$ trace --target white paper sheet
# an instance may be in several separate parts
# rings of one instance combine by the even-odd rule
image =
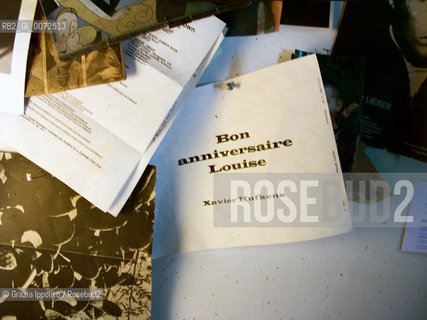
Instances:
[[[224,38],[222,32],[213,46],[197,70],[193,74],[190,80],[181,92],[175,103],[166,116],[146,151],[142,155],[140,162],[134,172],[125,185],[124,188],[110,208],[110,212],[117,212],[124,204],[127,199],[124,195],[129,194],[137,183],[142,173],[165,136],[188,98],[195,87],[219,46]]]
[[[230,247],[300,241],[335,235],[352,229],[346,197],[327,105],[315,55],[274,66],[224,82],[196,88],[159,147],[152,160],[152,164],[156,165],[158,174],[156,192],[158,200],[156,205],[155,244],[153,258],[173,253]],[[225,191],[227,186],[218,184],[218,178],[231,172],[228,166],[242,162],[257,161],[258,167],[237,170],[244,173],[265,173],[264,178],[274,178],[274,173],[330,173],[338,187],[335,198],[340,205],[340,218],[327,227],[292,225],[268,227],[250,226],[237,227],[216,225],[214,205],[205,205],[207,200],[212,204],[214,200],[225,201],[233,198]],[[251,152],[248,146],[289,140],[293,142],[292,146],[267,151]],[[218,136],[236,134],[233,138],[240,137],[240,133],[247,133],[248,137],[219,143]],[[202,158],[206,153],[211,153],[212,159],[192,161],[191,157],[198,155]],[[215,173],[221,168],[228,168],[228,173]]]
[[[427,181],[417,181],[414,186],[414,195],[410,207],[407,219],[412,220],[406,222],[405,232],[402,243],[402,250],[410,252],[427,253]]]
[[[15,152],[15,150],[13,148],[6,144],[1,141],[0,142],[0,152]]]
[[[17,20],[29,21],[28,25],[29,31],[25,32],[16,32],[14,39],[10,38],[10,34],[2,36],[7,38],[7,42],[11,42],[10,44],[0,43],[0,93],[2,100],[0,103],[0,112],[9,112],[17,114],[24,114],[24,97],[25,81],[26,65],[29,45],[31,34],[31,26],[30,22],[33,21],[37,0],[20,0],[21,4],[18,17],[10,17],[11,27],[18,28]],[[11,7],[19,2],[12,1],[0,10],[7,10],[14,11]],[[1,32],[6,32],[7,28],[7,21],[0,21],[5,26],[1,26]]]
[[[57,177],[102,210],[117,215],[133,189],[132,182],[137,181],[148,163],[148,158],[143,164],[140,160],[172,106],[222,32],[225,24],[213,16],[190,24],[190,28],[184,26],[171,29],[160,30],[131,40],[124,46],[127,80],[115,83],[89,88],[78,89],[52,95],[32,97],[29,101],[25,117],[11,116],[0,116],[0,132],[5,142],[22,154]],[[164,66],[173,71],[165,73]]]

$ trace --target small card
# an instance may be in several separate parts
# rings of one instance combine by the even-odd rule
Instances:
[[[410,206],[406,224],[405,231],[402,243],[401,250],[404,251],[422,253],[427,253],[427,181],[416,181],[414,188],[414,194],[412,202]]]

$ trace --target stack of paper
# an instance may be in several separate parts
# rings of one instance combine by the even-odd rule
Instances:
[[[206,64],[222,38],[223,23],[214,16],[186,25],[170,29],[164,29],[129,40],[124,46],[127,80],[95,87],[78,89],[56,94],[32,97],[26,103],[25,116],[19,116],[5,113],[0,115],[0,134],[1,140],[55,176],[102,210],[117,215],[132,191],[144,170],[162,135],[161,129],[166,126],[167,116],[178,99],[180,105],[185,97],[196,84]]]

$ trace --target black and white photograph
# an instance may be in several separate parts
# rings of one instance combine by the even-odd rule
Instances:
[[[80,301],[76,304],[69,301],[40,301],[36,302],[0,300],[0,318],[9,316],[21,319],[34,319],[36,316],[41,319],[63,318],[74,319],[116,318],[121,319],[149,319],[151,302],[151,248],[154,217],[154,202],[155,168],[149,166],[123,209],[117,218],[96,208],[61,182],[19,154],[1,152],[0,157],[0,284],[0,288],[98,288],[103,290],[104,301]]]

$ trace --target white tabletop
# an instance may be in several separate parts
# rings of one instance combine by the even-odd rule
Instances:
[[[163,258],[153,261],[153,298],[152,315],[153,319],[425,319],[427,312],[427,255],[406,253],[399,250],[402,228],[358,228],[345,235],[303,243],[229,249],[178,255]]]

